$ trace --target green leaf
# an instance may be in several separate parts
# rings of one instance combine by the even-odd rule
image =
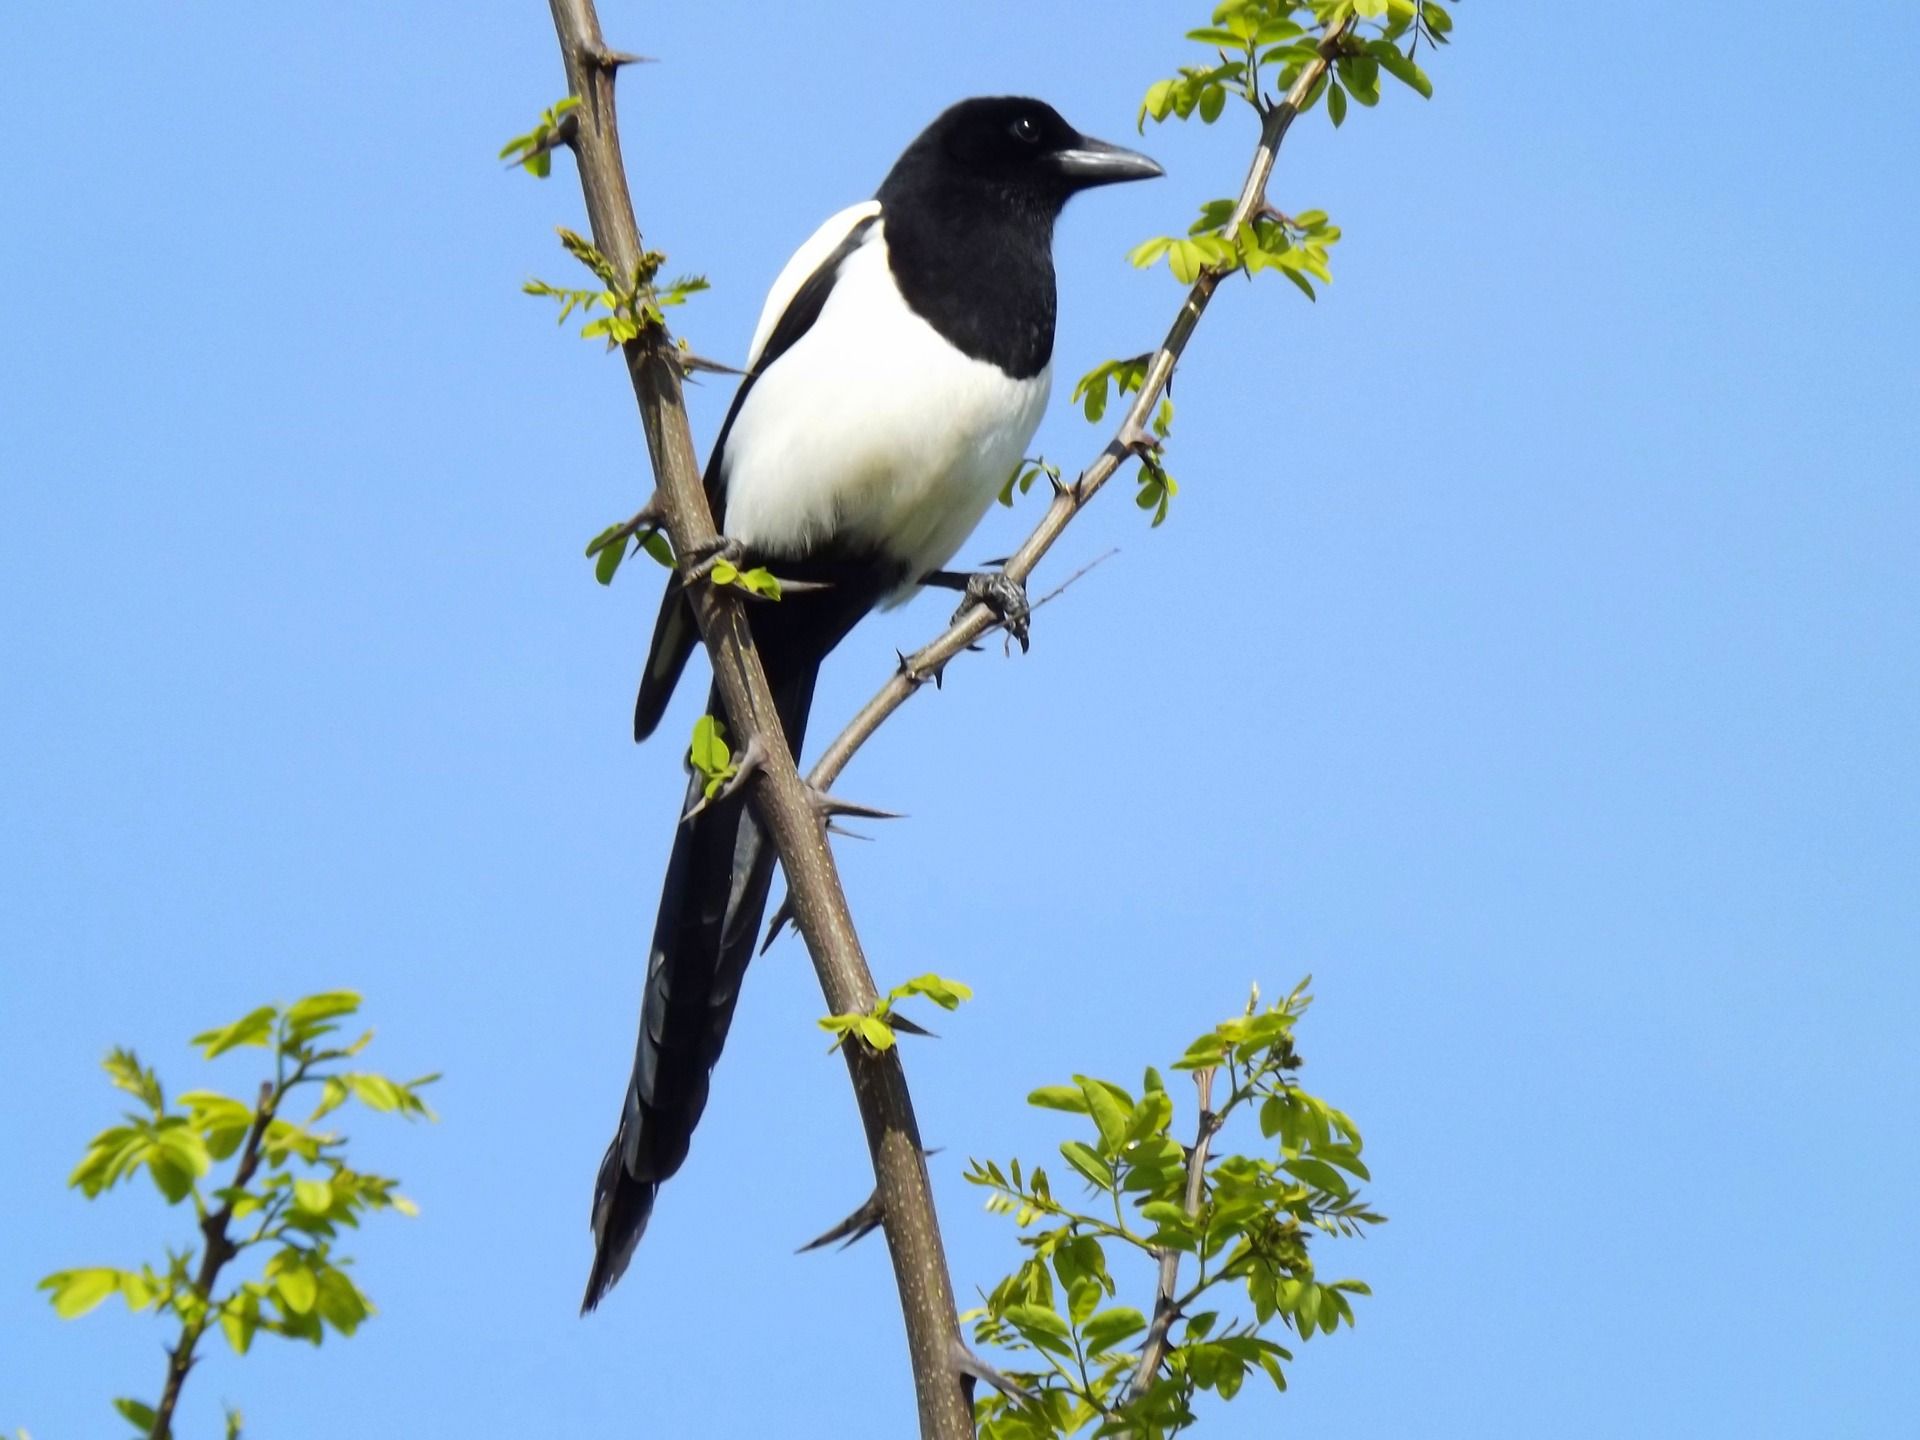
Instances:
[[[123,1417],[141,1434],[150,1434],[155,1423],[156,1415],[152,1407],[135,1399],[123,1397],[114,1399],[112,1403],[116,1411]]]
[[[1348,106],[1346,91],[1339,84],[1333,83],[1328,90],[1327,97],[1328,114],[1333,125],[1337,128],[1343,124],[1347,114]]]
[[[1092,1352],[1111,1350],[1123,1341],[1145,1330],[1148,1324],[1141,1312],[1132,1307],[1113,1307],[1094,1315],[1082,1325],[1082,1336],[1087,1349]]]
[[[1032,1106],[1080,1114],[1091,1113],[1084,1093],[1077,1087],[1055,1085],[1042,1087],[1031,1092],[1027,1098],[1027,1103]]]
[[[1114,1189],[1114,1179],[1111,1166],[1083,1141],[1071,1140],[1060,1143],[1060,1152],[1070,1166],[1098,1188],[1110,1192]]]
[[[690,764],[708,780],[707,793],[710,798],[722,783],[734,773],[730,749],[724,741],[725,726],[711,715],[703,715],[695,723],[689,753]]]
[[[191,1043],[203,1047],[204,1058],[211,1059],[232,1049],[244,1046],[266,1046],[269,1042],[278,1012],[276,1007],[268,1005],[258,1008],[229,1025],[195,1035]]]
[[[313,1272],[303,1265],[284,1268],[274,1279],[274,1286],[280,1298],[293,1313],[306,1314],[313,1309],[318,1297],[318,1282]]]
[[[604,586],[610,585],[628,552],[628,539],[623,537],[616,543],[606,544],[597,551],[595,559],[595,577],[598,583]]]
[[[766,567],[756,567],[742,573],[736,583],[749,592],[773,601],[778,601],[783,597],[778,579]]]
[[[1399,51],[1391,42],[1383,40],[1369,43],[1368,51],[1378,62],[1381,67],[1425,98],[1432,99],[1433,89],[1431,81],[1420,67],[1408,56]]]
[[[973,992],[965,983],[946,979],[936,974],[929,973],[914,978],[892,989],[889,993],[891,998],[896,1000],[920,995],[949,1011],[955,1010],[962,1003],[972,998]]]
[[[873,1015],[859,1016],[855,1029],[871,1048],[879,1052],[887,1051],[895,1045],[897,1037],[885,1020]]]
[[[1130,1107],[1122,1104],[1104,1083],[1077,1074],[1075,1078],[1088,1104],[1089,1111],[1100,1133],[1103,1153],[1111,1155],[1117,1152],[1124,1140],[1130,1116]]]
[[[76,1318],[90,1311],[111,1295],[119,1292],[121,1271],[112,1268],[96,1267],[54,1273],[40,1281],[37,1288],[49,1291],[52,1305],[61,1319]]]
[[[1054,1311],[1046,1306],[1030,1303],[1018,1303],[1006,1306],[1001,1316],[1029,1341],[1046,1349],[1068,1350],[1070,1333],[1066,1322]]]
[[[328,1180],[303,1178],[294,1181],[293,1188],[294,1203],[297,1209],[312,1215],[324,1215],[332,1209],[334,1201],[334,1188]]]
[[[308,996],[288,1007],[286,1017],[290,1025],[296,1028],[302,1028],[358,1012],[363,997],[354,991],[332,991]]]

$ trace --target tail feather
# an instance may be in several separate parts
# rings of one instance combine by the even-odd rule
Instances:
[[[582,1311],[591,1311],[621,1277],[649,1220],[658,1186],[680,1168],[707,1100],[710,1070],[720,1057],[766,905],[776,856],[742,794],[711,803],[676,832],[648,963],[635,1064],[617,1131],[600,1166],[592,1214],[595,1254]],[[799,752],[818,668],[816,660],[777,680],[774,701],[789,747]],[[688,787],[688,809],[700,799],[704,778],[695,773]],[[721,713],[718,693],[709,699],[709,713]]]

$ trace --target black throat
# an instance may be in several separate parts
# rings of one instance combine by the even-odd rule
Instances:
[[[1057,305],[1052,253],[1053,226],[1062,200],[970,177],[935,174],[903,162],[877,192],[893,278],[910,307],[945,339],[971,358],[993,364],[1015,380],[1037,376],[1051,360]]]

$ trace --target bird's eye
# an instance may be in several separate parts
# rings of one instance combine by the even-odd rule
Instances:
[[[1025,143],[1037,143],[1040,138],[1040,128],[1032,118],[1023,116],[1011,124],[1010,130],[1014,137]]]

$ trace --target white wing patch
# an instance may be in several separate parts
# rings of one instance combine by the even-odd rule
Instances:
[[[727,533],[771,556],[800,555],[828,539],[864,542],[905,563],[912,580],[892,600],[904,599],[922,574],[944,565],[969,535],[1023,456],[1043,414],[1050,390],[1050,369],[1023,381],[957,350],[908,306],[892,279],[882,221],[842,263],[836,283],[814,325],[755,379],[730,432],[725,453]],[[807,246],[828,254],[866,206],[836,216]]]
[[[749,371],[758,365],[762,352],[780,318],[800,288],[862,219],[879,214],[881,208],[878,200],[869,200],[847,208],[831,217],[796,251],[776,278],[769,292],[750,344],[746,365]]]

